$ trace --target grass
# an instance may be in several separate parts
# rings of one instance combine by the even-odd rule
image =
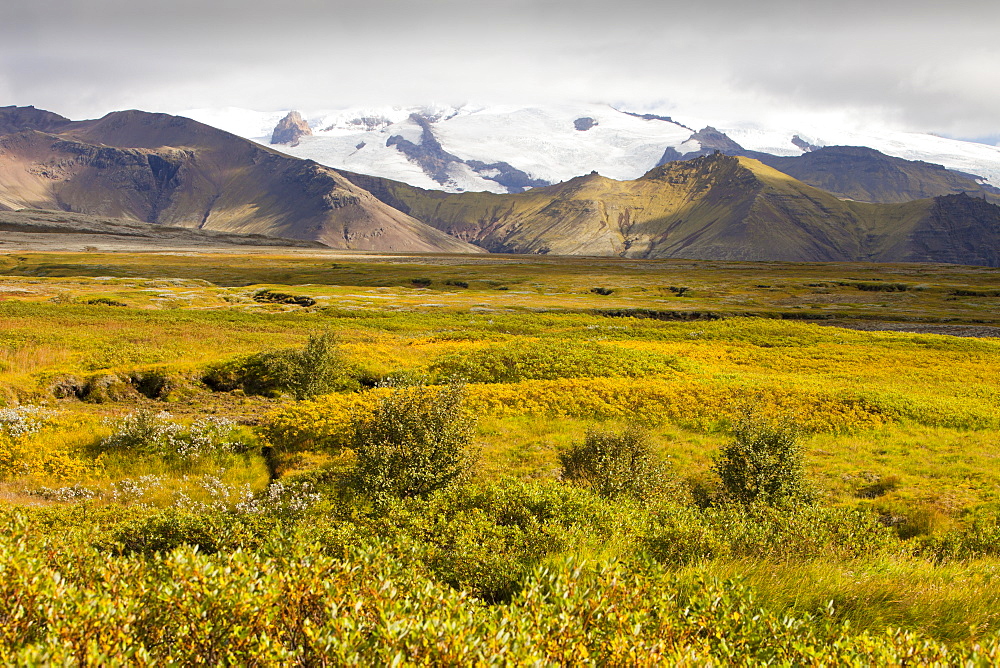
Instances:
[[[848,621],[853,629],[877,632],[886,628],[920,628],[939,640],[953,641],[985,638],[1000,631],[1000,562],[992,559],[932,566],[923,560],[900,557],[895,559],[839,563],[824,561],[774,563],[749,560],[717,561],[690,569],[687,575],[692,578],[709,572],[714,577],[735,578],[751,586],[772,609],[787,614],[820,613],[832,609],[836,619]]]
[[[461,368],[508,382],[471,384],[466,390],[479,418],[474,439],[481,455],[471,482],[503,489],[505,503],[520,503],[510,484],[547,508],[553,493],[601,526],[568,529],[547,525],[525,538],[473,508],[468,523],[485,531],[481,540],[447,519],[457,510],[441,507],[422,517],[420,501],[380,524],[365,518],[369,507],[340,488],[353,462],[351,451],[307,449],[282,455],[283,482],[312,484],[326,495],[306,528],[281,515],[282,541],[299,529],[336,552],[354,531],[377,533],[396,521],[394,559],[411,540],[431,540],[433,563],[447,553],[465,577],[485,562],[520,571],[497,555],[516,538],[521,551],[557,543],[563,546],[529,565],[559,570],[577,558],[632,563],[649,519],[644,508],[571,495],[559,481],[558,455],[594,429],[619,430],[639,422],[673,478],[695,496],[716,491],[711,458],[728,439],[731,422],[746,407],[787,414],[808,428],[802,442],[806,471],[824,509],[863,509],[892,527],[898,551],[859,558],[753,559],[721,555],[668,569],[674,592],[732,578],[749,587],[770,616],[790,615],[819,629],[818,614],[877,635],[896,626],[966,648],[997,634],[997,563],[991,556],[935,561],[915,555],[922,541],[944,536],[1000,511],[1000,339],[844,329],[812,323],[888,321],[919,328],[929,324],[1000,327],[993,291],[1000,289],[998,270],[940,265],[872,265],[653,261],[601,259],[319,254],[305,251],[281,256],[216,256],[193,254],[23,254],[0,257],[0,398],[9,407],[40,405],[50,420],[34,434],[0,441],[0,496],[7,514],[28,507],[34,533],[58,540],[53,526],[102,537],[127,516],[139,519],[164,507],[208,517],[229,513],[249,494],[267,499],[269,472],[257,440],[246,453],[185,458],[94,453],[94,444],[109,433],[108,421],[139,409],[169,412],[184,425],[207,416],[235,419],[254,440],[282,414],[306,434],[350,422],[347,405],[369,409],[384,390],[322,397],[311,403],[210,390],[199,380],[210,365],[263,350],[303,346],[311,334],[334,332],[353,375],[366,386],[389,379],[436,379],[444,368]],[[126,393],[101,404],[54,396],[52,387],[104,378],[124,382]],[[128,389],[131,376],[151,369],[170,377],[174,389],[156,401]],[[263,288],[316,299],[314,307],[257,303],[252,295]],[[546,363],[526,373],[515,366],[529,352]],[[906,291],[859,288],[881,283],[907,286]],[[77,545],[80,562],[104,559]],[[546,586],[529,576],[526,587],[540,596]],[[636,372],[648,360],[670,360]]]

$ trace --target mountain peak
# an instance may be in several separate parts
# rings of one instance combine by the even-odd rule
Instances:
[[[273,131],[270,144],[286,144],[292,146],[297,146],[301,137],[313,135],[312,130],[307,122],[298,111],[292,110],[284,117],[277,124]]]
[[[38,109],[33,106],[20,107],[11,105],[0,107],[0,134],[7,134],[19,132],[23,130],[36,130],[44,132],[49,132],[71,123],[71,120],[55,113]]]

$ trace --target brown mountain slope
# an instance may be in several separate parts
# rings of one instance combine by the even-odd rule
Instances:
[[[710,155],[717,152],[732,156],[750,157],[808,184],[844,198],[867,202],[898,203],[945,195],[964,193],[982,196],[1000,205],[1000,189],[980,183],[977,176],[948,169],[941,165],[893,157],[871,148],[855,146],[812,146],[796,135],[791,142],[807,150],[802,155],[780,156],[745,149],[724,133],[710,126],[690,135],[699,146],[697,150],[682,154],[672,147],[667,147],[659,165]]]
[[[371,250],[482,252],[478,249],[426,225],[378,200],[334,171],[313,162],[293,158],[216,129],[184,118],[135,111],[116,112],[94,121],[54,123],[49,133],[30,128],[0,136],[0,209],[34,208],[53,209],[185,227],[247,234],[254,233],[319,241],[336,248]],[[9,126],[14,125],[15,114],[5,114]]]
[[[880,205],[844,201],[749,158],[737,158],[718,154],[663,165],[634,181],[617,182],[594,174],[514,196],[479,193],[447,194],[371,177],[347,176],[393,206],[444,231],[494,251],[665,258],[812,261],[936,261],[997,265],[996,249],[1000,247],[1000,208],[965,196]],[[974,251],[968,237],[976,239]]]
[[[486,193],[442,194],[393,183],[380,187],[370,179],[358,179],[376,195],[429,224],[495,251],[657,257],[816,260],[839,259],[858,254],[860,242],[857,219],[837,198],[807,186],[762,165],[743,159],[716,155],[660,166],[635,181],[620,182],[593,174],[518,195],[494,195]],[[834,217],[823,215],[831,209],[839,213]]]
[[[0,135],[29,129],[45,131],[52,131],[66,126],[72,123],[69,119],[47,111],[37,109],[32,106],[22,107],[6,106],[0,108]]]
[[[748,155],[774,168],[806,183],[843,197],[865,202],[897,203],[951,194],[968,193],[986,197],[995,203],[1000,203],[1000,190],[980,184],[974,176],[947,169],[941,165],[892,157],[870,148],[846,146],[822,147],[795,157],[782,157],[756,153]]]
[[[885,262],[937,262],[1000,267],[1000,207],[979,198],[958,194],[917,201],[901,205],[854,204],[868,224],[869,234],[868,246],[878,250],[867,259]]]

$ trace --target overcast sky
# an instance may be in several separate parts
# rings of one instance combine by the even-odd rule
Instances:
[[[374,104],[608,102],[699,119],[780,121],[785,118],[820,115],[968,138],[1000,137],[1000,3],[995,0],[955,0],[949,3],[918,0],[727,0],[649,1],[627,0],[314,0],[6,0],[0,25],[0,104],[35,105],[79,120],[126,108],[171,112],[194,108],[234,106],[261,110],[322,109]]]

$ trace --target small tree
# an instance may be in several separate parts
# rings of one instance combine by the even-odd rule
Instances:
[[[328,331],[321,334],[310,336],[304,350],[281,351],[285,354],[276,354],[272,365],[274,375],[280,387],[290,392],[296,399],[300,400],[336,391],[341,383],[343,374],[343,362],[338,349],[335,336]]]
[[[310,336],[304,350],[288,349],[265,351],[231,361],[211,368],[203,380],[212,388],[222,392],[240,388],[249,394],[272,395],[288,392],[299,400],[350,388],[358,384],[348,377],[346,366],[339,351],[335,335],[327,332]]]
[[[463,408],[464,388],[458,384],[444,387],[411,387],[397,390],[383,400],[370,417],[355,420],[353,446],[357,456],[356,475],[361,488],[376,498],[424,496],[451,483],[470,468],[474,460],[471,445],[476,420]]]
[[[802,500],[808,497],[801,451],[798,441],[799,428],[789,421],[767,421],[748,413],[736,423],[733,430],[734,440],[723,448],[716,457],[712,468],[719,476],[726,494],[729,498],[744,504],[763,503],[773,505],[789,501]]]
[[[610,498],[625,496],[647,498],[663,483],[663,470],[655,455],[644,431],[636,427],[631,427],[620,433],[594,431],[587,434],[583,443],[572,446],[559,454],[563,479],[591,488],[599,495]]]

